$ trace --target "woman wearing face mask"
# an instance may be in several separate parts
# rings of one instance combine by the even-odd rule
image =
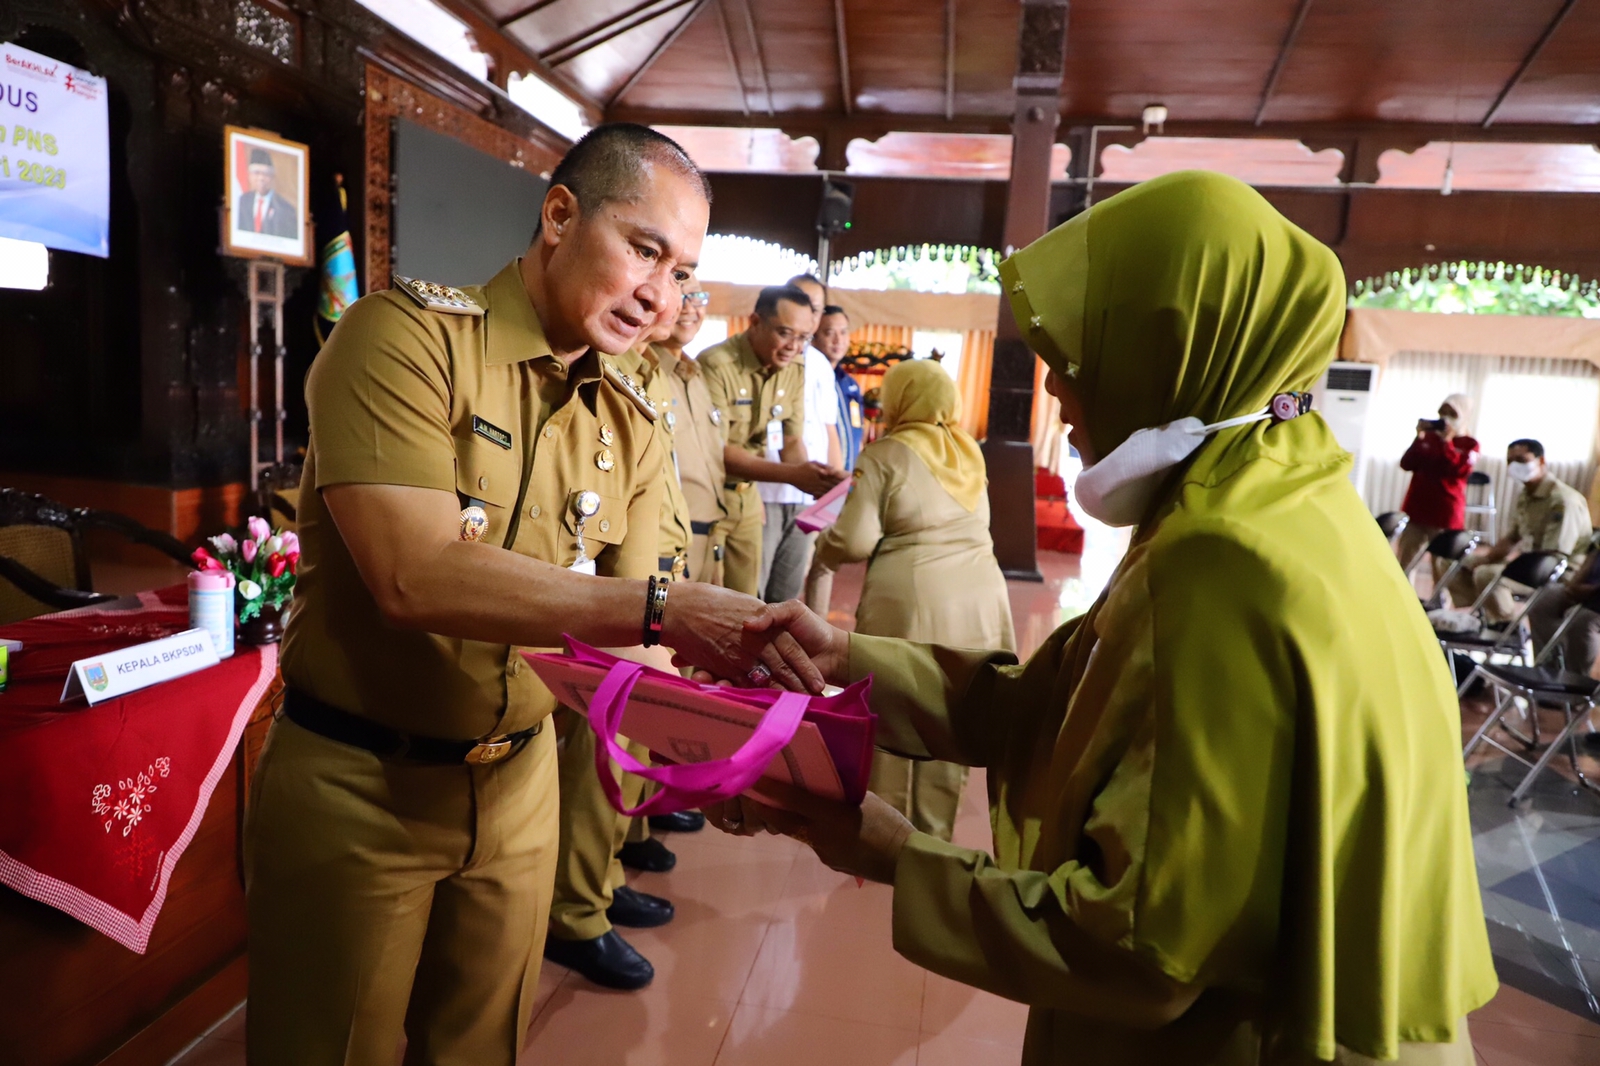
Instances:
[[[1400,459],[1400,468],[1412,474],[1401,508],[1410,521],[1397,542],[1396,552],[1403,566],[1408,566],[1414,557],[1440,532],[1464,528],[1467,481],[1474,467],[1479,447],[1479,442],[1461,431],[1470,402],[1464,394],[1452,394],[1438,407],[1438,420],[1419,419],[1415,439]]]
[[[1090,464],[1084,505],[1107,521],[1138,524],[1130,550],[1092,610],[1058,630],[1027,662],[838,631],[792,604],[777,613],[835,683],[870,675],[883,746],[988,767],[995,851],[987,855],[921,835],[875,796],[852,810],[795,795],[791,813],[739,800],[711,813],[713,823],[740,833],[766,827],[805,839],[830,866],[894,885],[893,939],[902,955],[940,974],[1031,1005],[1024,1063],[1294,1064],[1379,1060],[1469,1066],[1474,1060],[1464,1018],[1496,991],[1471,849],[1454,688],[1422,611],[1347,476],[1351,460],[1316,413],[1276,421],[1332,360],[1344,315],[1345,281],[1335,256],[1235,179],[1189,171],[1145,182],[1096,205],[1011,258],[1001,274],[1023,333],[1048,364],[1073,442]]]
[[[1015,652],[1013,625],[1005,581],[994,554],[986,487],[986,466],[976,441],[957,424],[959,396],[951,375],[936,361],[916,360],[898,363],[882,382],[882,438],[864,448],[855,467],[853,487],[836,524],[818,536],[805,602],[826,618],[833,574],[844,563],[869,560],[856,616],[855,632],[968,648]],[[968,768],[941,760],[913,760],[879,751],[874,759],[870,789],[906,816],[919,831],[950,840]]]

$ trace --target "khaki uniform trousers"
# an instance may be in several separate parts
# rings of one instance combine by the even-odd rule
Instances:
[[[969,774],[968,767],[940,760],[913,760],[879,751],[874,753],[868,788],[911,821],[917,830],[937,837],[947,842],[951,840],[960,804],[961,795]]]
[[[738,491],[730,490],[725,495],[729,511],[728,528],[724,546],[723,586],[752,596],[759,596],[763,541],[762,534],[765,509],[754,482],[745,482]]]
[[[434,766],[385,761],[368,752],[321,737],[281,718],[272,726],[253,781],[245,832],[250,1009],[247,1039],[251,1066],[394,1066],[402,1030],[407,1038],[405,1063],[444,1066],[513,1066],[532,1018],[556,861],[557,789],[554,735],[548,726],[506,761],[486,766]]]
[[[554,897],[550,910],[550,934],[561,940],[589,940],[603,935],[613,928],[606,915],[615,889],[626,882],[616,853],[627,839],[632,820],[619,814],[608,802],[595,770],[596,737],[584,716],[565,707],[556,712],[559,738],[560,838],[556,865]],[[630,774],[621,778],[623,800],[629,808],[639,804],[645,780]],[[629,753],[642,762],[648,761],[648,749],[620,738]]]
[[[1462,609],[1469,608],[1483,592],[1505,569],[1505,563],[1481,563],[1474,566],[1463,566],[1450,581],[1449,590],[1452,606]],[[1519,610],[1512,593],[1526,594],[1531,591],[1525,586],[1511,581],[1501,581],[1483,604],[1483,616],[1488,621],[1507,622],[1516,617]]]

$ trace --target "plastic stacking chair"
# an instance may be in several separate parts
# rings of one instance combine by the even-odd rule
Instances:
[[[1408,526],[1409,516],[1399,511],[1390,511],[1377,516],[1376,520],[1381,530],[1392,545]]]
[[[1497,511],[1492,478],[1486,472],[1474,471],[1467,477],[1467,494],[1470,501],[1475,489],[1479,491],[1478,502],[1469,502],[1465,508],[1465,515],[1482,518],[1482,531],[1489,532],[1495,531],[1497,520]],[[1473,520],[1469,516],[1468,523]]]
[[[1450,561],[1452,564],[1445,574],[1436,581],[1434,591],[1426,605],[1431,609],[1442,604],[1442,592],[1462,567],[1464,560],[1477,546],[1482,534],[1475,530],[1456,530],[1440,533],[1431,540],[1424,551],[1417,554],[1406,566],[1406,574],[1408,578],[1412,577],[1424,558],[1431,557]]]
[[[1497,693],[1496,706],[1463,749],[1464,758],[1485,742],[1530,768],[1513,793],[1510,802],[1514,805],[1521,801],[1554,756],[1566,745],[1574,774],[1581,786],[1600,795],[1600,787],[1583,774],[1578,764],[1577,733],[1600,698],[1600,683],[1586,675],[1549,666],[1549,659],[1581,609],[1600,610],[1600,592],[1569,610],[1554,634],[1531,666],[1480,663],[1473,674]],[[1538,709],[1540,705],[1560,707],[1565,716],[1565,728],[1534,761],[1500,743],[1490,732],[1498,725],[1531,752],[1538,749]],[[1525,736],[1502,720],[1519,698],[1527,704],[1532,736]]]
[[[1519,556],[1506,565],[1501,574],[1488,585],[1471,607],[1471,611],[1481,617],[1482,606],[1501,582],[1507,581],[1527,586],[1532,590],[1514,619],[1500,628],[1481,623],[1477,633],[1435,631],[1447,658],[1453,661],[1452,652],[1483,655],[1486,663],[1499,654],[1519,663],[1528,664],[1534,662],[1523,622],[1531,609],[1552,588],[1567,568],[1566,556],[1557,552],[1529,552]],[[1464,694],[1473,682],[1474,673],[1461,682],[1459,693]]]

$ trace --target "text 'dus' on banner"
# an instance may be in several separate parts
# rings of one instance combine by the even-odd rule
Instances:
[[[105,257],[109,254],[109,151],[107,85],[105,79],[14,44],[0,44],[0,236],[41,243],[51,248]]]

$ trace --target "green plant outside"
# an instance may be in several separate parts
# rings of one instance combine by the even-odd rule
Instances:
[[[1594,281],[1582,282],[1574,275],[1539,268],[1505,264],[1471,263],[1464,261],[1396,272],[1358,282],[1348,305],[1352,307],[1368,307],[1449,314],[1493,314],[1600,318],[1600,294]]]

